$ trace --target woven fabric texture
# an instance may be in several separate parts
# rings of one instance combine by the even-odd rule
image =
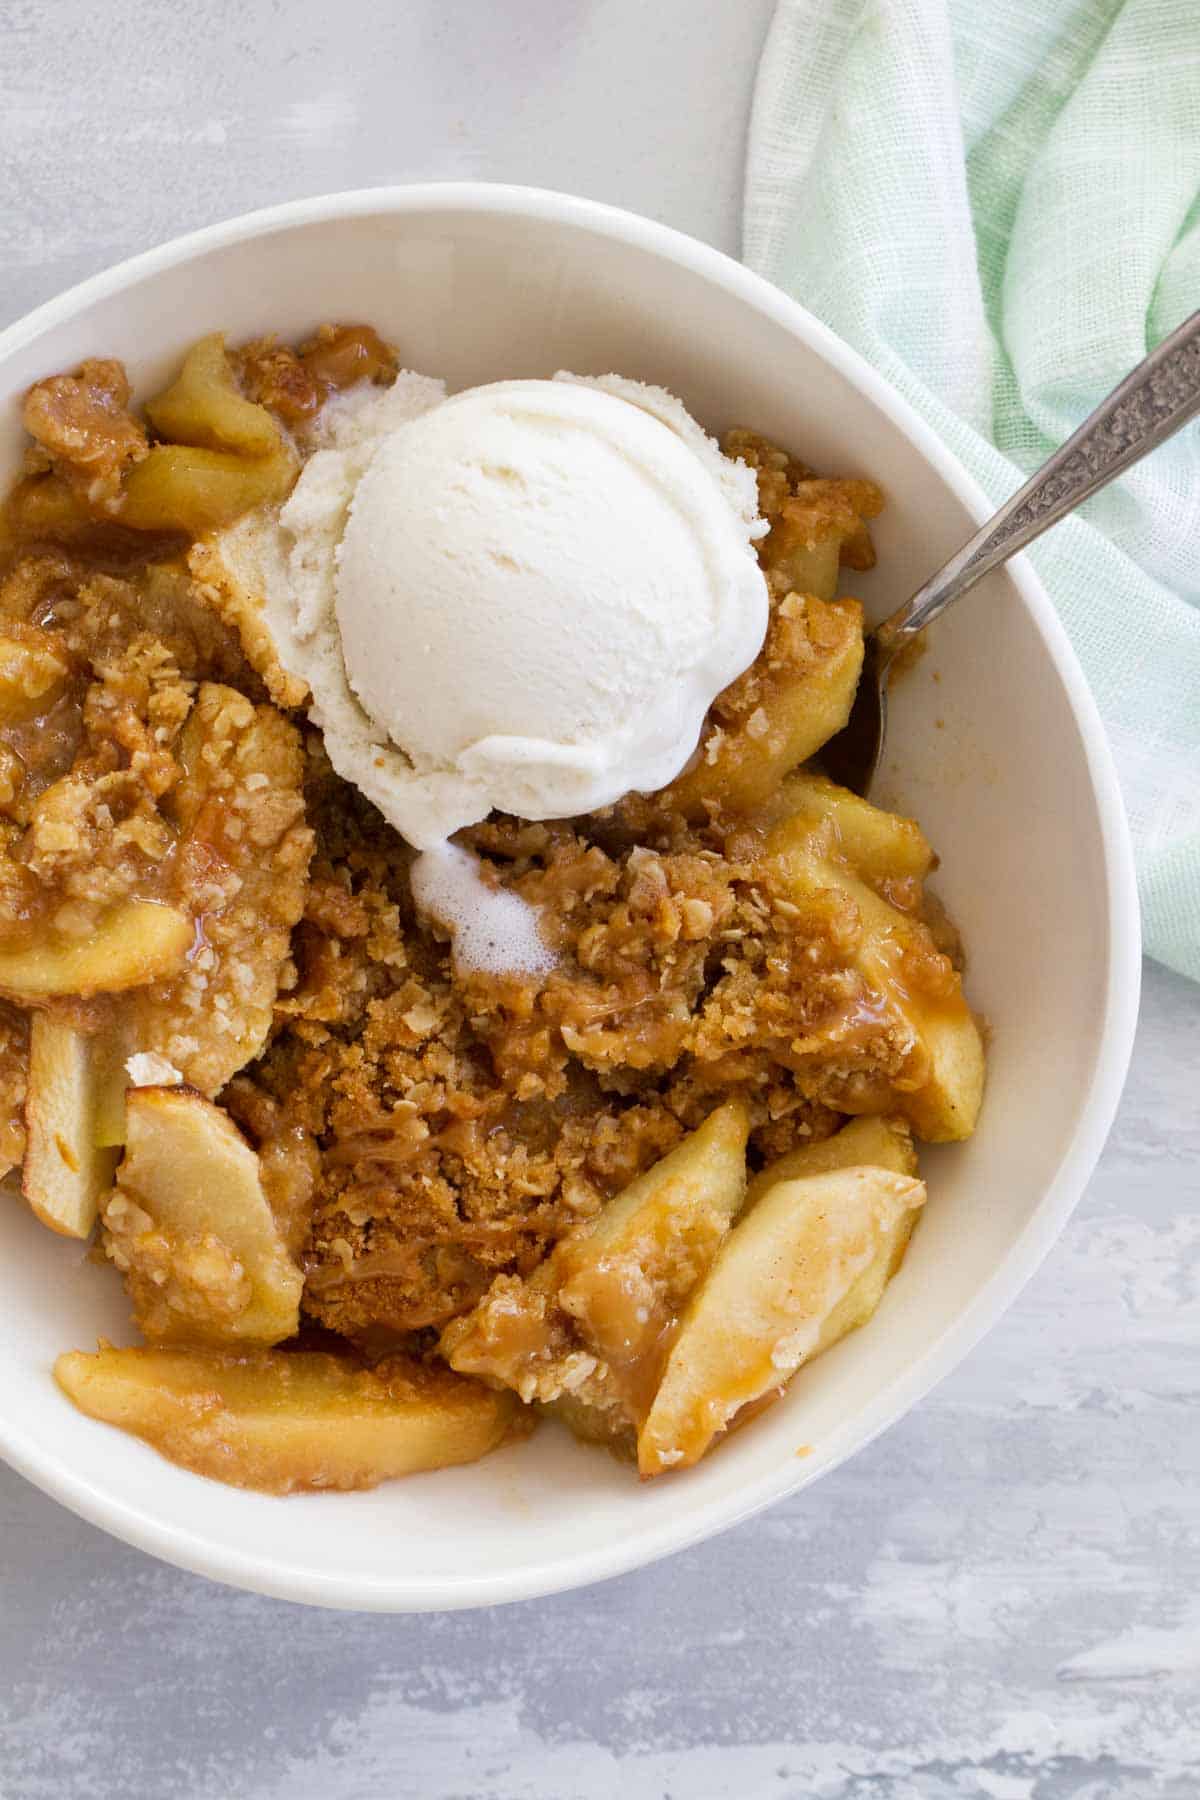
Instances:
[[[1200,0],[780,0],[759,71],[749,142],[743,255],[851,343],[910,400],[998,504],[1154,344],[1200,305]],[[1200,423],[1195,423],[1034,547],[1031,556],[1079,655],[1110,735],[1133,832],[1148,952],[1200,980]]]

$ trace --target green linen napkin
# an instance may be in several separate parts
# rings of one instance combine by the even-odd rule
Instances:
[[[1200,305],[1200,0],[780,0],[759,70],[748,152],[744,257],[847,339],[910,400],[998,504],[1148,350]],[[1110,734],[1133,832],[1148,952],[1200,980],[1200,426],[1195,424],[1035,547],[1031,556],[1079,654]]]

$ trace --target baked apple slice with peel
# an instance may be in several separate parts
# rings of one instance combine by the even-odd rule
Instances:
[[[271,1345],[297,1333],[303,1276],[284,1246],[261,1182],[258,1158],[227,1114],[191,1089],[174,1086],[133,1088],[126,1097],[126,1152],[116,1172],[116,1185],[102,1206],[106,1252],[124,1274],[139,1328],[151,1340],[215,1344],[243,1343]]]
[[[657,1382],[666,1338],[688,1295],[710,1266],[743,1201],[748,1117],[741,1103],[733,1100],[716,1109],[701,1126],[603,1208],[596,1218],[562,1241],[528,1280],[502,1275],[472,1312],[445,1328],[440,1349],[453,1368],[510,1386],[526,1400],[559,1407],[578,1434],[607,1441],[627,1439],[645,1412]]]
[[[475,1461],[531,1427],[533,1419],[511,1393],[496,1391],[445,1369],[396,1356],[369,1368],[330,1353],[261,1349],[236,1352],[154,1346],[124,1349],[101,1345],[96,1355],[70,1351],[57,1359],[54,1374],[60,1388],[82,1412],[140,1437],[174,1463],[227,1484],[269,1493],[364,1489],[396,1477]]]
[[[174,975],[182,967],[195,938],[191,917],[175,907],[147,900],[131,899],[119,903],[101,917],[90,935],[83,938],[68,938],[52,933],[22,948],[0,947],[0,994],[32,1007],[55,998],[117,992]]]
[[[839,1305],[895,1235],[898,1220],[923,1205],[926,1191],[922,1182],[887,1169],[853,1166],[775,1184],[729,1234],[709,1274],[688,1303],[650,1411],[638,1435],[638,1468],[646,1477],[695,1463],[744,1407],[778,1393],[800,1365],[826,1348],[851,1325],[836,1315]]]
[[[28,1084],[25,1106],[26,1146],[22,1175],[22,1192],[32,1211],[44,1225],[63,1235],[83,1239],[89,1237],[95,1223],[100,1197],[111,1185],[117,1154],[98,1146],[96,1126],[97,1090],[93,1041],[53,1011],[47,1010],[31,1015]]]

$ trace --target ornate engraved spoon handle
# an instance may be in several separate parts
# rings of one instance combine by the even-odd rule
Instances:
[[[879,649],[889,659],[899,646],[934,620],[966,590],[1175,433],[1200,410],[1200,315],[1197,311],[1142,361],[1057,451],[978,533],[897,612],[878,628]]]

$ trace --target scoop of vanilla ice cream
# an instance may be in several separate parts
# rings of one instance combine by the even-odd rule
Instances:
[[[762,531],[753,472],[725,457],[672,395],[615,377],[588,380],[563,375],[471,389],[449,399],[416,376],[389,405],[375,397],[372,421],[348,411],[330,419],[327,446],[311,457],[282,515],[287,573],[266,607],[283,664],[308,682],[331,759],[417,848],[428,848],[497,807],[533,820],[574,815],[668,783],[688,761],[713,698],[754,660],[765,634],[769,601],[752,543]]]

